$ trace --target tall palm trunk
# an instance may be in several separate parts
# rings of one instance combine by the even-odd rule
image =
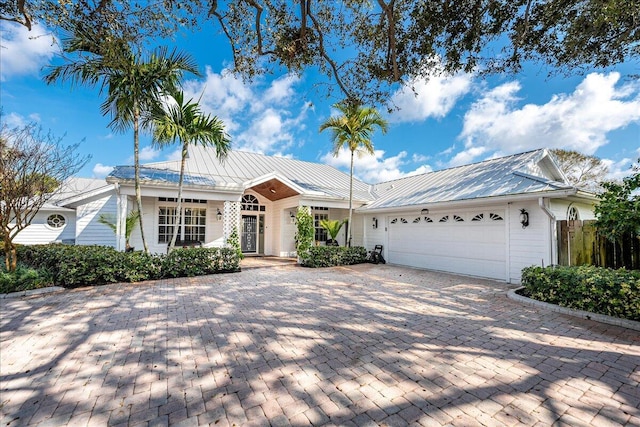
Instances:
[[[351,248],[352,238],[351,234],[352,226],[352,210],[353,188],[353,180],[354,158],[354,150],[351,150],[350,176],[349,199],[349,221],[347,225],[347,246]]]
[[[139,126],[140,112],[139,108],[135,105],[134,110],[133,130],[134,132],[134,169],[135,173],[134,180],[135,192],[138,212],[140,212],[139,219],[140,233],[145,253],[149,253],[147,243],[145,237],[143,223],[143,213],[140,184],[139,171],[140,167],[139,162]]]
[[[179,180],[178,190],[177,211],[177,222],[175,220],[174,231],[171,242],[169,247],[169,251],[172,251],[174,249],[178,234],[179,229],[182,227],[183,218],[182,211],[182,200],[183,182],[184,172],[187,154],[187,144],[183,142],[181,161],[181,166]]]

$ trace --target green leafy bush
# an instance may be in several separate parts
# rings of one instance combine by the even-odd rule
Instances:
[[[367,250],[363,247],[347,247],[325,246],[314,246],[308,249],[308,256],[303,261],[302,265],[306,267],[316,268],[321,267],[326,267],[342,265],[350,265],[366,262]]]
[[[24,246],[20,248],[19,258],[27,265],[33,268],[42,269],[50,273],[54,284],[68,288],[122,282],[133,282],[158,279],[238,271],[240,261],[234,248],[199,248],[177,249],[166,255],[152,255],[141,252],[120,252],[111,247],[97,246],[76,246],[51,244],[45,245]]]
[[[523,295],[538,300],[566,307],[633,320],[640,321],[640,271],[632,271],[623,269],[615,270],[591,266],[572,267],[559,266],[555,267],[529,267],[522,270]]]
[[[7,293],[30,290],[53,286],[53,277],[45,270],[39,270],[27,267],[19,263],[16,270],[12,272],[7,272],[4,267],[0,268],[0,293]]]
[[[176,249],[164,257],[162,264],[162,271],[163,277],[188,277],[218,273],[224,271],[228,272],[237,271],[239,267],[239,260],[237,252],[234,248],[189,248],[187,249]]]

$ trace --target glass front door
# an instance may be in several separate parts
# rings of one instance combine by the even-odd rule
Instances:
[[[241,249],[243,253],[256,253],[257,243],[257,233],[258,229],[257,216],[253,215],[242,215]]]

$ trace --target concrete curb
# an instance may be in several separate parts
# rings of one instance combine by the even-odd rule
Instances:
[[[623,319],[606,315],[568,308],[528,298],[517,294],[516,291],[523,289],[525,287],[521,287],[507,291],[508,298],[521,303],[563,314],[607,324],[624,327],[630,329],[640,331],[640,322],[626,319]]]
[[[15,292],[12,293],[0,294],[0,299],[11,299],[42,294],[46,294],[61,291],[65,288],[57,286],[49,287],[31,290]]]

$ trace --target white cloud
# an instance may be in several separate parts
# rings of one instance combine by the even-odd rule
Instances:
[[[427,165],[422,165],[410,172],[406,173],[401,171],[401,166],[406,165],[407,151],[402,151],[395,156],[384,158],[385,150],[375,150],[373,155],[364,154],[360,155],[356,154],[354,160],[354,177],[368,183],[374,183],[383,182],[400,178],[406,176],[419,174],[429,172],[433,169]],[[350,165],[351,154],[349,150],[342,148],[335,158],[332,152],[326,153],[321,159],[324,163],[348,172]]]
[[[312,107],[310,103],[300,103],[301,97],[296,96],[295,86],[299,81],[298,77],[287,75],[269,82],[261,81],[247,83],[236,77],[226,69],[219,74],[207,67],[205,81],[191,80],[183,86],[188,97],[201,98],[200,105],[205,112],[215,115],[223,121],[226,131],[230,134],[234,150],[244,150],[273,155],[281,153],[293,145],[299,132],[305,129],[304,122],[308,112]]]
[[[5,23],[0,26],[0,33],[1,37],[0,44],[0,81],[4,81],[13,76],[28,74],[32,74],[37,75],[42,66],[47,64],[57,50],[57,42],[54,36],[49,33],[42,26],[34,25],[29,32],[24,26],[12,23]]]
[[[38,123],[42,120],[39,114],[35,113],[30,114],[26,117],[20,114],[14,112],[10,112],[12,113],[2,115],[2,125],[10,128],[18,128],[23,127],[31,123]]]
[[[182,147],[180,147],[168,154],[166,158],[167,161],[178,161],[182,159]]]
[[[391,104],[400,110],[392,112],[389,118],[391,122],[409,122],[422,121],[430,117],[441,118],[447,115],[459,99],[470,91],[472,80],[471,74],[459,73],[453,76],[439,75],[418,78],[401,88],[392,96]]]
[[[619,180],[625,177],[630,175],[632,172],[632,167],[634,164],[634,159],[627,158],[623,158],[623,159],[616,161],[609,159],[602,159],[602,163],[608,167],[608,173],[606,178],[613,180]],[[637,150],[640,151],[640,149]]]
[[[149,162],[157,158],[161,154],[161,150],[157,149],[152,146],[147,146],[140,149],[139,154],[139,160],[142,162]],[[133,163],[135,157],[130,156],[127,161],[129,163]]]
[[[159,156],[160,154],[160,150],[153,148],[155,147],[150,146],[146,146],[141,149],[139,153],[139,157],[141,161],[149,161],[153,160]]]
[[[507,83],[490,90],[479,101],[475,102],[465,116],[463,130],[459,136],[464,142],[464,150],[456,154],[449,164],[455,165],[472,161],[480,156],[492,153],[508,154],[543,147],[577,150],[586,154],[592,154],[600,147],[608,143],[607,133],[636,122],[640,121],[640,84],[636,83],[618,85],[620,77],[619,73],[614,72],[606,75],[597,73],[588,74],[571,94],[556,94],[544,105],[529,104],[519,107],[517,94],[521,87],[518,82]]]
[[[113,166],[109,166],[101,164],[102,163],[98,163],[93,167],[92,171],[94,179],[95,178],[104,178],[113,170]]]

